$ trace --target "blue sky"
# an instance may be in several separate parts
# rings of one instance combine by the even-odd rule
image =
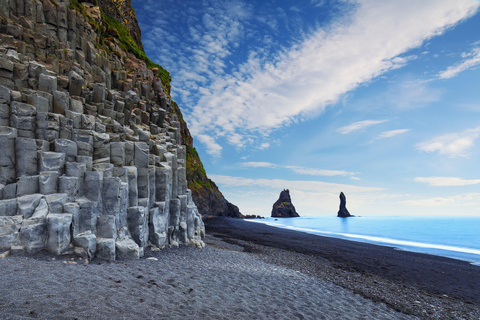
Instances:
[[[266,0],[262,1],[244,0],[131,0],[140,24],[145,51],[150,58],[170,71],[172,78],[172,96],[182,109],[209,177],[216,182],[227,199],[238,206],[243,214],[268,215],[281,190],[288,188],[299,214],[336,214],[341,190],[347,195],[347,206],[352,214],[431,214],[480,215],[480,2],[476,0],[368,0]]]

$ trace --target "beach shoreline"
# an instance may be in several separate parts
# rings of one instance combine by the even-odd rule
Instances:
[[[205,221],[207,233],[226,242],[242,245],[246,251],[258,253],[271,263],[288,266],[310,275],[319,277],[350,290],[374,301],[380,301],[397,310],[427,319],[480,319],[480,297],[477,292],[480,287],[480,266],[471,264],[466,261],[439,256],[400,250],[391,247],[317,235],[271,226],[265,224],[235,219],[214,217]]]

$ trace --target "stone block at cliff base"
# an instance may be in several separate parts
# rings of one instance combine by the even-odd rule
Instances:
[[[145,247],[147,244],[149,232],[148,229],[148,212],[146,207],[140,206],[130,207],[127,210],[127,221],[128,229],[133,239],[139,247]]]
[[[1,216],[0,219],[0,250],[9,250],[12,245],[18,242],[20,237],[20,233],[19,233],[23,219],[23,216],[13,216],[9,217]]]
[[[46,218],[31,218],[23,221],[22,226],[20,230],[20,240],[25,249],[26,254],[32,254],[41,251],[44,247],[46,235]]]
[[[114,239],[106,238],[98,238],[97,241],[97,248],[96,257],[104,260],[111,261],[115,260],[116,258],[116,243]]]
[[[116,239],[117,234],[116,233],[116,217],[113,215],[104,215],[98,217],[97,222],[96,233],[99,238],[109,238]]]
[[[76,235],[73,240],[73,244],[76,246],[83,248],[83,249],[86,254],[88,259],[92,259],[96,254],[98,245],[96,236],[89,231],[82,233]],[[104,259],[107,260],[113,260],[115,259],[114,244],[114,240],[113,242],[113,259]]]
[[[47,214],[47,234],[46,249],[54,254],[59,255],[66,253],[70,250],[71,234],[70,229],[72,222],[72,214]]]
[[[126,238],[122,240],[118,240],[115,242],[116,254],[117,258],[124,259],[139,259],[141,255],[140,254],[140,249],[133,239],[129,238]]]

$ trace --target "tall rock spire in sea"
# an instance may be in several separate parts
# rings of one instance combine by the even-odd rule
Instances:
[[[347,218],[345,217],[350,217],[352,216],[349,212],[346,207],[346,198],[343,192],[341,192],[339,196],[340,200],[340,204],[339,209],[337,216],[338,217]]]

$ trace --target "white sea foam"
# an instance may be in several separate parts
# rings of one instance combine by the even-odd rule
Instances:
[[[390,245],[402,247],[404,246],[408,247],[412,247],[441,250],[457,252],[478,255],[480,260],[480,250],[468,248],[459,247],[418,242],[401,240],[386,238],[353,234],[341,233],[330,232],[326,231],[322,231],[311,229],[301,228],[289,226],[285,226],[285,228],[310,233],[328,235],[336,237],[343,237],[356,239],[365,240],[369,242],[389,244]]]
[[[448,244],[448,241],[444,241],[446,236],[435,235],[433,238],[427,226],[421,232],[423,236],[428,233],[426,240],[434,240],[439,239],[445,243],[433,243],[426,241],[415,241],[418,239],[407,240],[390,237],[386,237],[382,235],[367,235],[356,233],[358,230],[353,227],[359,222],[334,219],[330,217],[326,220],[322,216],[319,221],[316,217],[303,217],[283,220],[271,220],[255,221],[282,228],[313,234],[356,241],[364,242],[393,247],[397,249],[443,256],[467,261],[480,266],[480,249]],[[396,230],[398,232],[393,234],[404,238],[406,237],[411,238],[410,230],[398,230],[406,225],[399,220]],[[376,218],[374,220],[366,219],[362,221],[362,226],[366,227],[366,223],[375,225],[381,221]],[[341,230],[341,225],[348,225],[351,230]],[[443,233],[447,232],[450,237],[452,236],[451,230],[442,230]],[[470,242],[464,238],[465,244],[474,243],[475,239]],[[434,226],[435,220],[427,220]],[[317,224],[325,226],[316,228]],[[339,231],[355,231],[353,232],[337,232]],[[462,230],[458,225],[456,230]],[[458,221],[458,219],[453,219],[459,223],[463,223]],[[396,220],[395,216],[392,220]],[[409,220],[401,220],[404,222]]]

